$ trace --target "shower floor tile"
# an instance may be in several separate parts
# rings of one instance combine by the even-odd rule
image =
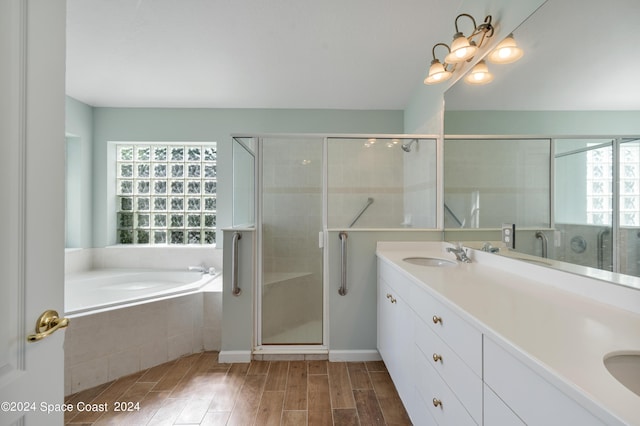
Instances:
[[[254,361],[250,364],[219,364],[217,352],[206,352],[191,355],[69,396],[64,401],[69,404],[106,404],[108,411],[101,413],[66,413],[65,425],[243,425],[389,425],[411,425],[410,421],[383,362],[351,363],[330,363],[326,361]]]

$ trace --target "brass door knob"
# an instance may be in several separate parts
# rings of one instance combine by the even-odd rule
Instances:
[[[442,318],[438,316],[434,315],[432,318],[433,323],[435,324],[439,323],[442,324]]]
[[[435,362],[442,361],[442,356],[438,354],[434,353],[433,356],[433,361]]]
[[[438,398],[433,398],[432,402],[434,406],[434,407],[438,407],[438,406],[442,407],[442,403],[441,400],[437,399]]]
[[[36,342],[50,335],[59,329],[67,327],[71,321],[67,318],[59,318],[57,310],[47,310],[40,315],[36,322],[35,330],[35,334],[31,334],[27,336],[27,342]]]

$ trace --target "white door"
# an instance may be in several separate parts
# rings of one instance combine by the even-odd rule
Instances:
[[[0,392],[0,425],[63,425],[63,412],[46,413],[48,407],[63,403],[64,391],[63,341],[64,329],[34,343],[27,343],[27,335],[34,333],[37,318],[46,310],[54,309],[63,314],[64,242],[64,144],[65,0],[0,0],[0,261]]]

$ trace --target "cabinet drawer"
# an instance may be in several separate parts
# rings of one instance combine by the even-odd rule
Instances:
[[[449,425],[454,426],[474,426],[477,424],[462,404],[453,393],[430,364],[419,349],[415,347],[416,385],[417,395],[417,403],[422,404],[436,421],[438,425],[443,426]],[[434,405],[434,400],[438,401],[438,406]]]
[[[378,263],[378,277],[383,281],[397,293],[401,297],[406,300],[410,300],[411,294],[411,288],[416,285],[408,278],[404,276],[387,263],[380,261]]]
[[[421,351],[426,360],[448,385],[476,422],[480,424],[482,420],[482,381],[458,355],[447,345],[421,320],[417,320],[415,331],[415,342],[418,351]]]
[[[411,296],[407,299],[417,314],[433,332],[439,336],[478,376],[482,378],[482,333],[438,301],[425,290],[414,285],[411,289]]]
[[[532,425],[575,425],[588,426],[605,424],[579,404],[517,359],[490,339],[485,337],[484,346],[484,378],[485,382],[505,404],[511,408],[524,423]]]

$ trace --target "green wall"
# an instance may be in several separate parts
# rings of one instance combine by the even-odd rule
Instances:
[[[67,170],[66,199],[66,248],[87,248],[92,247],[93,240],[92,236],[93,230],[92,225],[93,221],[92,194],[91,196],[93,175],[92,165],[93,137],[93,108],[70,97],[66,97],[66,116],[65,120],[66,140],[66,166]]]

